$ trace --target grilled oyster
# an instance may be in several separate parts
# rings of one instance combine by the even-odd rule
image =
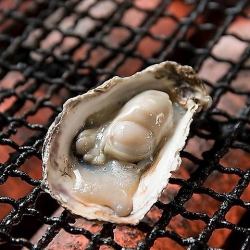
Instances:
[[[137,224],[156,201],[167,183],[172,171],[176,170],[180,163],[179,153],[185,143],[194,113],[209,105],[211,98],[207,95],[203,85],[191,67],[178,65],[177,63],[168,61],[151,66],[140,72],[125,78],[115,77],[107,81],[102,85],[82,95],[70,99],[65,103],[61,112],[50,127],[46,137],[43,149],[43,178],[44,188],[63,206],[75,214],[90,219],[96,219],[118,223]]]

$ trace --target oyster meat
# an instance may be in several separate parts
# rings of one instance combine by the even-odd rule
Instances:
[[[156,201],[167,184],[172,171],[176,170],[180,163],[179,153],[185,143],[194,114],[210,104],[211,98],[207,95],[204,87],[191,67],[168,61],[151,66],[140,72],[125,78],[115,77],[107,81],[102,85],[82,95],[70,99],[64,104],[63,109],[50,127],[45,139],[43,150],[43,177],[44,189],[50,193],[63,206],[73,213],[89,219],[95,219],[119,223],[137,224]]]

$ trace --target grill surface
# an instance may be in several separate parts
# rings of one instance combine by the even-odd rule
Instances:
[[[0,226],[0,249],[18,249],[24,246],[29,249],[62,248],[59,243],[74,234],[70,243],[63,245],[64,249],[108,249],[135,248],[142,249],[205,249],[215,247],[229,249],[250,249],[250,219],[249,215],[250,201],[249,187],[250,175],[250,89],[248,81],[250,80],[250,7],[247,1],[223,1],[191,0],[181,1],[159,0],[152,1],[94,0],[72,0],[68,1],[52,0],[38,0],[34,1],[1,1],[0,6],[0,128],[0,162],[0,215],[2,219]],[[136,227],[122,226],[106,223],[89,222],[77,219],[68,212],[62,209],[52,215],[58,206],[56,202],[41,190],[41,146],[48,127],[60,110],[64,101],[71,97],[84,92],[114,75],[129,75],[150,65],[168,59],[193,66],[205,81],[213,99],[213,106],[195,118],[188,143],[182,154],[183,163],[179,171],[174,174],[166,191],[140,224]],[[32,237],[43,224],[43,228],[36,236]]]

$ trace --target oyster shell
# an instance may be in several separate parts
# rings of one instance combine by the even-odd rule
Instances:
[[[210,104],[211,98],[207,95],[204,86],[190,66],[182,66],[174,62],[167,61],[149,67],[142,71],[126,78],[114,77],[100,86],[84,94],[70,99],[65,103],[61,112],[50,127],[46,136],[43,149],[43,177],[44,189],[48,192],[63,206],[75,214],[86,218],[128,224],[137,224],[156,201],[167,184],[172,171],[176,170],[181,162],[179,154],[185,143],[194,114]],[[155,125],[149,116],[154,116]],[[131,136],[130,131],[136,135]],[[133,107],[139,107],[136,111]]]

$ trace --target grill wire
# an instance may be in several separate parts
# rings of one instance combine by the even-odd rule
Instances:
[[[189,179],[172,177],[169,183],[180,187],[172,202],[166,204],[160,200],[153,207],[162,212],[153,224],[144,219],[138,226],[126,226],[127,230],[137,230],[143,234],[143,238],[136,244],[136,249],[150,249],[159,238],[169,238],[181,246],[191,249],[204,249],[211,248],[209,241],[215,231],[222,228],[230,230],[231,234],[239,236],[238,249],[250,249],[250,225],[237,224],[226,219],[227,212],[234,206],[238,206],[249,212],[250,202],[240,198],[250,182],[250,169],[242,169],[239,165],[223,166],[221,160],[231,149],[238,149],[248,155],[250,151],[250,92],[236,87],[232,84],[239,74],[250,69],[246,62],[250,56],[250,41],[227,31],[230,25],[238,16],[249,21],[250,17],[246,11],[249,7],[248,1],[209,1],[205,0],[195,1],[151,1],[157,4],[154,8],[145,8],[135,1],[110,0],[105,1],[107,10],[105,16],[97,7],[102,1],[92,1],[72,0],[68,1],[52,0],[37,0],[35,1],[14,1],[14,6],[0,9],[0,25],[1,29],[0,42],[0,77],[2,81],[13,74],[17,76],[13,86],[2,86],[0,93],[0,106],[9,102],[9,106],[0,112],[0,150],[8,149],[8,156],[0,166],[0,183],[5,186],[10,178],[19,180],[30,188],[26,195],[16,198],[0,194],[0,206],[6,206],[10,208],[0,224],[0,249],[17,249],[24,247],[31,249],[44,249],[62,229],[70,234],[81,235],[88,239],[87,249],[97,249],[101,246],[122,249],[122,245],[115,238],[114,231],[118,228],[115,224],[103,223],[100,230],[96,232],[74,225],[75,217],[65,210],[58,215],[51,215],[57,206],[56,202],[41,190],[41,177],[32,176],[21,168],[28,161],[34,162],[33,167],[41,172],[41,148],[46,131],[56,115],[61,111],[62,103],[70,97],[80,94],[100,83],[118,74],[123,75],[132,73],[154,63],[169,59],[193,66],[199,72],[204,62],[209,58],[218,63],[225,63],[228,68],[224,75],[215,82],[205,81],[213,99],[212,107],[197,116],[193,122],[189,140],[195,137],[214,143],[209,149],[203,151],[199,158],[186,149],[182,150],[182,158],[197,167]],[[244,52],[236,61],[216,56],[211,52],[222,36],[229,36],[246,45]],[[167,226],[177,214],[190,221],[202,221],[205,225],[196,235],[185,237]],[[201,194],[219,202],[219,206],[212,215],[187,210],[185,205],[195,194]],[[229,192],[219,192],[203,185],[216,171],[227,176],[234,176],[238,178]],[[243,100],[243,104],[236,114],[231,114],[218,107],[220,100],[229,93]],[[169,19],[175,28],[170,34],[154,34],[151,27],[160,19]],[[139,47],[144,38],[154,41],[159,47],[149,55],[140,52]],[[185,17],[179,16],[168,8],[177,2],[188,8]],[[140,16],[140,22],[134,26],[123,21],[131,10],[135,12],[135,16]],[[35,242],[29,239],[41,225],[49,225],[42,236]],[[116,45],[107,38],[114,32],[123,32],[125,38]],[[14,135],[27,129],[29,136],[19,143]],[[50,45],[48,40],[43,43],[48,34],[52,34],[58,39]],[[64,19],[70,22],[70,28],[62,24]],[[41,120],[31,120],[39,114]],[[77,56],[77,52],[82,51],[82,57]],[[49,206],[45,211],[43,206]]]

